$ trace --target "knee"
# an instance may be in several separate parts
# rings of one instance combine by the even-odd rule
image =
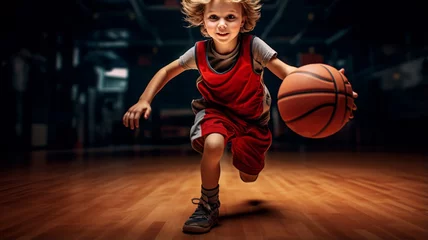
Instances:
[[[257,180],[258,176],[259,175],[251,175],[244,173],[240,171],[240,173],[239,171],[240,177],[242,181],[247,183],[251,182],[255,182]]]
[[[211,134],[206,137],[204,145],[204,151],[205,153],[216,154],[214,153],[222,154],[224,150],[224,146],[225,144],[223,135],[215,133],[213,134]]]

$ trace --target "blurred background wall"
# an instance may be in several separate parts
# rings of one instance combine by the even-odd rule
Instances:
[[[190,146],[188,134],[194,118],[189,105],[193,98],[199,97],[195,83],[198,71],[187,71],[170,82],[154,99],[152,118],[141,123],[141,129],[133,132],[122,125],[122,115],[136,102],[153,75],[164,65],[176,59],[202,38],[198,28],[186,28],[178,0],[100,0],[28,1],[4,1],[0,10],[2,28],[0,42],[1,151],[12,154],[41,150],[64,150],[141,145],[148,146]],[[261,19],[253,33],[260,37],[279,53],[279,58],[292,65],[298,66],[317,62],[329,64],[337,68],[343,68],[355,91],[359,93],[355,118],[338,133],[328,138],[315,140],[301,138],[289,130],[280,119],[276,109],[276,94],[281,81],[266,69],[265,81],[273,96],[272,120],[270,126],[274,135],[273,150],[296,151],[303,149],[312,150],[378,151],[426,151],[428,112],[428,38],[425,9],[420,3],[384,1],[320,0],[264,0]]]

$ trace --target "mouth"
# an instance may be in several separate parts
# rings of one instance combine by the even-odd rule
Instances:
[[[216,34],[222,37],[224,37],[228,35],[230,33],[218,33]]]

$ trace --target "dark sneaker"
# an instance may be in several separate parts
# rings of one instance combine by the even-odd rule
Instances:
[[[220,203],[219,201],[213,204],[207,202],[201,198],[193,198],[192,201],[193,204],[197,204],[198,206],[193,214],[189,218],[185,223],[183,227],[183,232],[200,233],[205,233],[210,231],[212,227],[218,224],[219,211]]]

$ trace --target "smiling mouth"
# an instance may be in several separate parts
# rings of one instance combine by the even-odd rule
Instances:
[[[217,33],[217,35],[222,36],[227,36],[229,34],[227,33]]]

